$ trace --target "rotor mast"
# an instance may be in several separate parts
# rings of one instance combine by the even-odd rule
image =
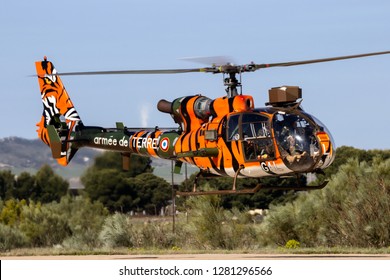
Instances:
[[[228,98],[229,98],[242,94],[242,90],[241,75],[243,68],[240,66],[233,65],[229,63],[228,64],[221,66],[217,67],[215,72],[213,73],[222,73],[223,75],[223,81],[225,88],[226,93]],[[239,74],[239,79],[237,79],[237,74]]]
[[[224,86],[226,86],[226,88],[225,90],[227,94],[228,99],[229,98],[233,97],[242,93],[242,88],[241,79],[241,75],[240,78],[240,82],[236,77],[236,73],[232,72],[234,73],[228,73],[228,77],[227,78],[225,73],[224,76]]]

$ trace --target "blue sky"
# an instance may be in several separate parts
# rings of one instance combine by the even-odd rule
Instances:
[[[35,73],[34,62],[46,55],[54,64],[59,72],[102,70],[185,68],[202,67],[202,65],[178,59],[183,57],[214,56],[223,55],[233,57],[236,64],[257,63],[269,63],[319,58],[390,50],[390,1],[382,0],[360,1],[345,0],[291,1],[266,0],[217,1],[203,0],[127,1],[123,0],[103,1],[92,0],[44,1],[15,0],[0,2],[0,36],[1,40],[0,67],[1,80],[0,85],[0,137],[18,136],[32,139],[36,137],[35,124],[40,120],[42,109],[37,80],[28,76]],[[284,68],[273,68],[245,74],[243,78],[244,93],[253,95],[257,107],[263,106],[267,99],[269,88],[284,85],[299,85],[303,90],[303,108],[318,117],[331,131],[338,146],[345,145],[368,149],[390,149],[390,86],[390,55],[359,59]],[[115,126],[115,121],[123,121],[128,127],[153,126],[175,126],[170,116],[159,112],[155,107],[159,99],[173,100],[178,97],[200,93],[214,99],[225,94],[221,76],[202,73],[193,74],[113,76],[63,77],[63,81],[85,125]]]

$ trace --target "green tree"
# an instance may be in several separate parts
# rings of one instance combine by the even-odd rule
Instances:
[[[86,173],[82,178],[82,182],[84,185],[86,194],[94,201],[98,201],[100,202],[111,211],[117,211],[126,212],[131,210],[133,206],[133,201],[136,196],[136,192],[133,178],[128,178],[120,171],[113,169],[98,169],[91,167],[93,168],[88,169]]]
[[[139,202],[139,207],[145,210],[150,214],[158,215],[161,208],[167,206],[168,202],[172,197],[172,193],[171,186],[162,178],[158,177],[151,173],[145,173],[139,175],[135,178],[137,187],[137,194],[140,199]]]
[[[13,197],[17,199],[23,199],[38,200],[39,197],[35,185],[35,176],[27,172],[22,172],[16,179],[14,193],[13,192]]]
[[[12,172],[8,170],[3,170],[5,171],[0,171],[0,196],[4,201],[13,197],[13,193],[15,188],[15,176]]]
[[[60,176],[54,173],[53,169],[48,165],[44,165],[40,169],[35,176],[35,183],[33,192],[35,200],[44,203],[55,201],[60,201],[61,197],[67,193],[69,187],[69,183]]]
[[[99,201],[112,212],[115,211],[124,212],[145,210],[150,214],[157,214],[160,208],[167,205],[167,201],[171,198],[171,193],[169,185],[166,181],[150,173],[141,174],[134,178],[129,178],[120,171],[112,169],[102,169],[104,170],[89,169],[82,181],[85,186],[85,191],[90,198],[94,201]]]
[[[345,164],[351,159],[356,159],[360,162],[366,161],[369,165],[373,162],[374,158],[379,158],[385,160],[390,158],[390,150],[364,150],[355,148],[348,146],[341,146],[336,149],[336,156],[334,161],[325,171],[327,179],[328,178],[337,173],[340,167]]]
[[[166,205],[171,196],[169,186],[163,179],[157,177],[151,173],[152,169],[150,165],[151,159],[135,155],[131,157],[130,171],[122,171],[122,160],[120,154],[111,152],[107,152],[96,158],[94,165],[87,170],[81,179],[85,187],[86,194],[94,201],[99,201],[112,212],[115,211],[123,212],[144,210],[151,214],[156,214],[160,208]]]
[[[107,169],[113,169],[124,172],[127,177],[134,177],[142,173],[152,172],[151,161],[150,157],[143,157],[136,154],[132,154],[130,158],[130,169],[127,171],[123,171],[122,165],[122,157],[120,153],[116,152],[106,152],[96,157],[93,167],[98,170]]]
[[[59,201],[61,197],[67,193],[69,185],[69,183],[60,176],[55,173],[49,165],[43,165],[34,176],[26,172],[22,172],[19,176],[15,176],[11,171],[0,171],[0,196],[4,201],[12,198],[23,200],[21,199],[39,201],[45,203],[53,201]]]

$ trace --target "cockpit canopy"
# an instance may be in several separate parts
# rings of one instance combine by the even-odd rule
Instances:
[[[227,141],[238,141],[242,142],[242,150],[245,161],[263,161],[274,160],[280,157],[288,168],[295,172],[309,172],[323,164],[323,160],[324,152],[320,144],[319,133],[323,133],[327,135],[325,126],[308,114],[302,111],[298,110],[291,112],[279,110],[268,110],[267,112],[261,111],[248,112],[233,114],[229,117],[227,125]],[[329,142],[331,142],[329,135]]]

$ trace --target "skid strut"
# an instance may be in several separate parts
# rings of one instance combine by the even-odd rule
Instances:
[[[302,185],[280,186],[275,185],[257,184],[254,188],[250,188],[238,190],[236,188],[236,178],[239,172],[242,168],[236,172],[236,176],[234,178],[233,185],[231,190],[220,190],[202,191],[198,191],[196,187],[197,187],[197,180],[202,174],[200,173],[197,175],[194,184],[193,191],[177,191],[175,192],[177,196],[189,196],[212,195],[217,195],[240,194],[252,194],[256,193],[260,190],[286,190],[284,191],[293,190],[299,191],[318,190],[324,188],[328,183],[328,181],[324,181],[324,182],[318,185],[310,186],[306,185]]]

